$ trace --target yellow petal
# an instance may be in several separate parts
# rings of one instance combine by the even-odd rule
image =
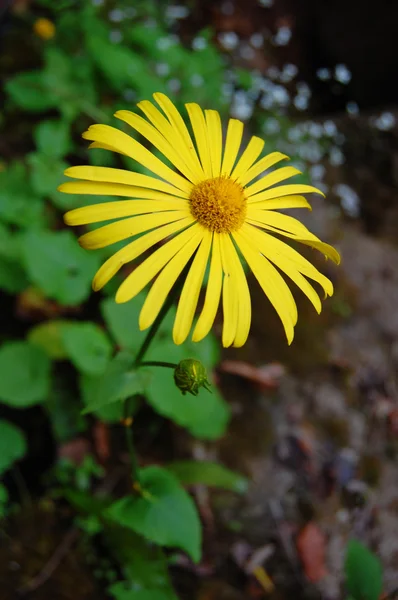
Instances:
[[[160,273],[151,288],[146,298],[139,317],[139,326],[141,330],[146,329],[151,326],[158,315],[170,291],[190,259],[198,247],[204,234],[204,229],[198,227],[189,240],[166,265]],[[189,297],[189,302],[193,303],[193,298]],[[196,302],[193,308],[193,311],[196,307]]]
[[[106,261],[97,272],[93,280],[92,286],[95,292],[102,289],[119,270],[123,266],[136,258],[160,241],[173,234],[183,229],[195,221],[191,216],[157,228],[141,236],[118,251]]]
[[[275,213],[271,211],[256,211],[249,209],[247,215],[247,222],[267,230],[273,231],[279,234],[293,239],[318,250],[338,265],[340,262],[340,255],[332,246],[321,241],[302,224],[298,221],[293,225],[292,221],[286,222],[285,220],[277,218],[273,220],[268,218],[269,215],[279,215],[279,217],[285,217],[289,219],[294,218],[279,213]]]
[[[88,224],[98,222],[147,213],[152,213],[171,210],[181,210],[184,200],[165,201],[151,200],[122,200],[124,201],[107,202],[78,208],[67,212],[64,216],[65,223],[72,226]]]
[[[160,177],[171,183],[180,190],[189,194],[192,184],[186,179],[171,169],[151,152],[130,136],[123,132],[111,126],[98,124],[90,126],[88,130],[83,135],[84,138],[92,141],[109,144],[122,150],[125,154],[139,163]]]
[[[197,305],[201,288],[209,257],[212,240],[212,234],[208,229],[203,229],[203,238],[189,271],[180,297],[173,329],[173,339],[175,344],[179,345],[185,341],[191,328]]]
[[[273,211],[256,210],[256,208],[249,206],[247,213],[247,218],[258,221],[266,225],[270,225],[277,228],[302,237],[305,239],[307,235],[313,236],[311,233],[303,223],[294,217],[279,212]]]
[[[91,149],[101,149],[114,152],[125,156],[129,156],[119,148],[116,147],[109,144],[98,142],[93,142],[89,144],[88,148]],[[82,137],[84,137],[83,134]]]
[[[139,293],[163,268],[177,253],[182,248],[194,238],[200,230],[200,226],[196,223],[190,227],[177,235],[154,252],[129,275],[120,286],[116,294],[116,303],[122,303],[127,302]]]
[[[312,211],[312,208],[304,196],[294,195],[290,196],[286,196],[282,198],[261,201],[256,203],[249,206],[249,213],[253,207],[255,209],[270,210],[280,209],[299,208],[306,208]]]
[[[187,209],[183,211],[170,211],[159,213],[132,217],[113,223],[109,224],[87,233],[79,238],[79,242],[81,246],[87,249],[95,249],[102,248],[162,225],[176,221],[191,215]]]
[[[166,138],[153,126],[140,116],[130,111],[125,110],[121,110],[116,112],[114,116],[124,121],[144,137],[152,144],[186,177],[194,184],[198,183],[203,178],[203,174],[192,171],[185,163],[183,154],[177,152]]]
[[[200,106],[194,103],[189,103],[185,105],[190,119],[200,159],[205,177],[210,179],[212,176],[212,166],[211,162],[207,127],[203,112]]]
[[[257,194],[252,196],[248,196],[248,203],[255,203],[261,201],[277,198],[280,198],[285,196],[306,193],[316,193],[325,196],[321,191],[314,187],[304,184],[290,184],[286,185],[278,186],[277,187],[267,190],[261,192]]]
[[[266,175],[251,185],[244,189],[248,197],[249,197],[263,190],[279,183],[287,179],[296,175],[301,174],[301,171],[291,166],[287,166],[276,170]]]
[[[290,278],[303,292],[307,296],[319,314],[321,310],[321,302],[319,296],[311,285],[303,276],[300,271],[299,265],[302,261],[296,261],[295,251],[289,252],[289,247],[278,239],[274,244],[275,238],[251,226],[246,225],[244,230],[251,238],[261,254],[265,256]],[[325,280],[330,283],[328,279],[322,275],[309,263],[310,269],[306,268],[306,262],[304,258],[303,262],[304,266],[304,271],[310,271],[316,281]]]
[[[232,241],[229,236],[225,236],[224,241],[225,247],[228,247],[228,260],[234,265],[233,272],[233,280],[235,293],[237,297],[237,306],[236,329],[235,337],[233,343],[233,347],[240,347],[244,345],[247,339],[249,333],[251,321],[251,303],[250,294],[245,274],[242,265]]]
[[[223,320],[222,341],[223,347],[230,347],[233,343],[237,332],[238,310],[238,296],[236,283],[236,266],[231,253],[231,247],[229,243],[229,234],[220,234],[220,248],[223,272],[224,273],[223,282]]]
[[[264,146],[264,141],[257,137],[253,136],[249,142],[246,148],[242,154],[237,164],[233,170],[231,174],[231,178],[238,181],[240,183],[240,178],[245,175],[248,170],[260,154]]]
[[[132,191],[120,195],[131,196],[137,195],[137,188],[147,188],[152,191],[155,190],[174,196],[188,198],[188,195],[169,184],[157,178],[142,174],[126,170],[107,167],[89,166],[74,166],[65,170],[64,174],[71,178],[87,180],[90,182],[99,182],[119,184],[124,184],[119,189],[126,190],[126,186]],[[160,200],[161,196],[152,198]],[[119,195],[116,193],[108,192],[113,195]],[[78,185],[76,181],[72,183]],[[93,194],[98,193],[93,190]],[[78,192],[68,192],[71,193],[80,193]],[[67,190],[61,189],[67,192]]]
[[[251,181],[268,169],[282,160],[288,159],[289,157],[279,152],[274,152],[265,156],[255,163],[245,174],[240,177],[240,183],[244,186]]]
[[[182,207],[188,198],[182,198],[183,192],[179,192],[180,196],[176,196],[150,189],[136,187],[114,183],[87,181],[72,181],[63,183],[58,187],[58,191],[71,194],[98,195],[106,195],[124,197],[157,200],[173,201],[177,199],[181,199]]]
[[[321,273],[318,270],[314,265],[288,244],[271,235],[246,223],[242,228],[251,238],[256,239],[260,251],[270,260],[274,262],[274,257],[282,259],[291,263],[292,267],[304,275],[320,284],[324,290],[325,294],[331,296],[333,293],[333,286],[330,280]]]
[[[188,160],[194,171],[200,178],[203,178],[203,171],[191,137],[183,119],[179,112],[170,99],[165,95],[161,93],[155,93],[153,96],[155,100],[163,110],[173,128],[173,139],[178,136],[184,147],[184,151]]]
[[[241,121],[234,119],[229,119],[227,132],[224,153],[221,171],[221,175],[229,176],[233,168],[240,148],[243,132],[243,124]]]
[[[206,122],[208,132],[208,136],[213,177],[219,177],[221,166],[222,144],[222,132],[220,116],[218,112],[214,110],[205,110]]]
[[[294,326],[297,320],[297,308],[291,292],[283,279],[278,272],[265,257],[261,255],[255,247],[254,248],[250,240],[242,231],[233,232],[233,237],[257,280],[281,319],[287,338],[289,345],[292,341],[294,336]]]
[[[219,304],[221,295],[222,285],[222,268],[220,248],[220,238],[219,234],[213,234],[212,252],[211,256],[210,269],[205,298],[203,308],[197,322],[191,339],[195,342],[202,340],[209,332],[214,322]]]

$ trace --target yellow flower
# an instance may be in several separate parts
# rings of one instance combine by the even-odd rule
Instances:
[[[287,275],[307,296],[317,311],[321,310],[320,298],[306,277],[320,284],[327,296],[333,293],[332,283],[292,247],[278,238],[282,236],[317,249],[338,264],[340,256],[334,248],[322,242],[297,219],[274,210],[311,206],[301,194],[320,191],[310,185],[298,184],[277,185],[300,172],[292,166],[282,167],[258,178],[265,171],[287,157],[279,152],[274,152],[259,159],[265,141],[253,136],[240,155],[243,125],[239,120],[229,119],[224,145],[220,117],[215,110],[202,110],[196,103],[185,104],[194,134],[194,141],[179,112],[167,96],[157,93],[153,96],[163,113],[152,102],[142,101],[137,105],[146,118],[125,110],[118,111],[115,116],[126,123],[147,140],[174,166],[174,170],[128,134],[107,125],[92,125],[82,136],[92,142],[90,147],[110,150],[130,157],[152,172],[155,177],[120,169],[92,166],[78,166],[67,169],[64,174],[81,181],[68,182],[61,185],[59,190],[68,193],[120,196],[127,199],[82,207],[65,213],[65,223],[75,226],[113,220],[113,222],[81,236],[79,242],[86,249],[97,249],[130,238],[135,238],[105,262],[94,276],[93,289],[99,290],[126,264],[161,242],[159,247],[127,276],[117,291],[116,303],[128,302],[156,277],[140,312],[139,325],[141,331],[151,326],[181,272],[190,263],[178,304],[173,333],[174,342],[179,345],[186,339],[191,329],[205,273],[209,267],[208,281],[203,306],[193,331],[192,341],[201,341],[211,330],[222,295],[223,317],[222,345],[240,347],[247,341],[251,320],[251,299],[241,257],[245,260],[282,320],[288,342],[292,342],[297,316],[297,307],[291,291],[280,273]]]
[[[55,26],[53,22],[45,18],[39,18],[34,22],[33,29],[35,34],[44,40],[48,40],[53,38],[55,34],[56,30]]]

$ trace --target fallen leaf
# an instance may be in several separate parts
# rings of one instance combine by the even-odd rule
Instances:
[[[269,364],[257,367],[243,361],[226,360],[221,363],[219,370],[222,372],[239,376],[255,383],[262,389],[274,389],[278,387],[281,378],[285,373],[285,368],[279,363],[269,363]]]
[[[297,550],[303,566],[305,574],[310,581],[314,583],[318,582],[327,575],[327,571],[325,563],[326,543],[326,537],[315,522],[309,522],[299,533],[296,540]]]
[[[96,453],[101,463],[105,462],[110,456],[110,449],[109,428],[107,424],[101,421],[96,421],[93,428],[94,448],[95,446]]]

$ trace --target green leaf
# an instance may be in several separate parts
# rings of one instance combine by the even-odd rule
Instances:
[[[27,287],[29,283],[25,272],[21,265],[20,239],[18,234],[10,230],[7,226],[0,222],[0,288],[5,290],[10,293],[15,294],[21,291]]]
[[[128,589],[123,582],[119,582],[112,585],[109,590],[115,600],[171,600],[176,599],[175,594],[171,595],[167,592],[155,589],[150,589],[138,590]]]
[[[30,330],[27,337],[28,341],[34,345],[39,346],[52,360],[63,360],[68,357],[62,337],[62,327],[69,322],[62,320],[52,320],[37,325]]]
[[[44,154],[36,153],[30,153],[27,157],[27,161],[31,168],[30,178],[32,187],[35,193],[41,196],[48,197],[53,201],[56,206],[63,210],[65,206],[65,194],[56,190],[62,182],[64,178],[64,172],[68,165],[67,163],[54,157],[50,157]]]
[[[28,280],[23,269],[19,263],[11,259],[5,257],[1,257],[0,264],[0,288],[11,294],[16,294],[25,289],[28,285]]]
[[[41,71],[31,71],[18,74],[6,83],[5,88],[11,98],[17,106],[27,111],[36,112],[42,112],[57,107],[57,96],[48,87],[44,78],[44,73]]]
[[[9,469],[13,464],[15,462],[21,459],[25,455],[27,448],[25,438],[20,429],[8,421],[0,420],[0,475]]]
[[[25,165],[19,162],[14,162],[7,167],[3,172],[0,172],[0,217],[2,221],[22,227],[32,228],[44,223],[44,206],[42,200],[34,192],[30,184]]]
[[[50,386],[50,372],[51,364],[49,358],[41,349],[26,342],[10,342],[3,345],[0,351],[0,399],[7,404],[16,407],[25,407],[30,406],[45,400],[48,395]]]
[[[46,231],[32,231],[25,234],[22,241],[22,246],[25,265],[31,279],[48,297],[53,298],[65,305],[77,305],[86,300],[91,291],[91,279],[98,266],[98,257],[93,253],[88,252],[80,248],[73,234],[69,231],[54,232]]]
[[[166,466],[184,485],[203,484],[208,486],[220,488],[240,493],[246,492],[248,485],[247,479],[231,470],[217,463],[204,461],[176,461]]]
[[[79,378],[79,383],[82,401],[85,407],[89,407],[96,402],[100,388],[98,381],[98,377],[81,374]],[[123,417],[123,406],[121,402],[115,402],[110,404],[105,404],[96,408],[87,409],[87,412],[91,412],[99,419],[108,423],[120,423],[120,421]]]
[[[230,416],[229,408],[218,392],[217,388],[213,386],[211,393],[202,388],[198,396],[187,395],[183,396],[174,383],[172,369],[153,368],[151,380],[149,382],[146,395],[149,402],[159,414],[171,419],[178,424],[188,429],[194,436],[205,439],[215,439],[221,436],[225,432]],[[169,357],[166,353],[167,358],[169,361]]]
[[[106,26],[98,21],[94,24],[92,18],[86,28],[86,42],[88,50],[93,60],[98,68],[103,74],[111,86],[115,91],[122,92],[127,87],[133,88],[136,92],[138,97],[146,97],[157,91],[166,91],[163,84],[151,69],[147,57],[140,53],[133,51],[124,45],[118,45],[109,41],[109,31]]]
[[[69,125],[67,122],[60,120],[48,120],[42,122],[35,128],[34,135],[35,142],[39,152],[53,159],[61,159],[69,152],[71,144],[70,137]]]
[[[114,523],[103,532],[113,556],[122,567],[124,581],[118,582],[112,589],[113,593],[119,593],[148,590],[152,592],[163,593],[168,600],[177,600],[171,585],[166,556],[160,547],[149,542],[129,529],[122,527],[115,527]]]
[[[143,491],[141,497],[128,496],[118,501],[109,508],[106,515],[122,526],[129,528],[153,542],[164,546],[181,548],[187,552],[195,562],[199,562],[201,551],[201,526],[196,508],[190,496],[180,485],[177,479],[170,472],[155,466],[145,467],[140,472],[140,481]]]
[[[346,588],[354,600],[378,600],[382,592],[383,587],[382,580],[382,566],[380,560],[358,540],[353,539],[348,542],[345,561]]]
[[[101,302],[101,311],[108,329],[118,345],[122,348],[134,351],[137,351],[145,338],[146,333],[138,329],[138,319],[141,306],[144,297],[141,293],[137,299],[137,297],[130,301],[122,304],[117,304],[113,298],[107,298]]]
[[[61,339],[67,354],[77,369],[82,372],[91,375],[101,375],[105,370],[110,359],[112,351],[112,345],[106,334],[97,324],[90,322],[65,322],[60,331]]]
[[[134,371],[133,366],[134,359],[128,352],[122,352],[117,355],[108,364],[103,374],[97,378],[97,382],[93,384],[84,414],[85,413],[91,412],[109,404],[124,400],[131,396],[138,394],[143,394],[148,382],[148,374],[145,370]]]

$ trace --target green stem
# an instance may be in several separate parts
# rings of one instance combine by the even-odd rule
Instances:
[[[172,305],[176,296],[177,296],[180,291],[180,287],[177,282],[174,287],[172,291],[168,296],[158,315],[149,330],[147,335],[144,340],[141,346],[135,359],[134,366],[136,367],[140,366],[145,355],[162,322]]]
[[[172,305],[175,299],[178,295],[181,289],[181,284],[185,278],[185,271],[179,279],[168,296],[163,306],[148,332],[138,352],[134,362],[134,367],[145,366],[159,366],[175,368],[177,365],[160,361],[148,361],[144,363],[143,359],[162,322]],[[133,484],[139,484],[139,474],[138,463],[134,445],[131,412],[129,409],[128,398],[124,404],[124,420],[126,435],[126,441],[130,457],[132,472]]]
[[[161,361],[145,361],[140,363],[140,366],[155,366],[169,368],[175,369],[178,365],[176,363],[172,363]]]

